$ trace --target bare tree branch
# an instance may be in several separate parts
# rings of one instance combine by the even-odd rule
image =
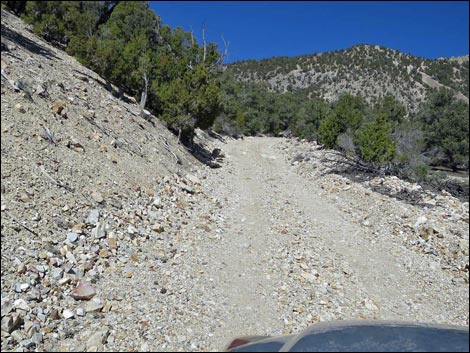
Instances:
[[[5,214],[9,216],[12,220],[31,233],[34,235],[39,237],[40,235],[36,232],[27,226],[23,223],[18,220],[7,211],[5,211]]]
[[[144,73],[143,72],[142,77],[144,81],[144,89],[142,93],[141,98],[140,104],[141,112],[145,109],[146,99],[147,101],[148,87],[148,78],[146,73]]]
[[[206,26],[205,21],[202,26],[202,30],[203,48],[203,63],[205,63],[206,59],[206,54],[207,48],[205,36],[205,34]]]
[[[57,145],[57,142],[54,135],[47,127],[43,127],[44,131],[44,134],[43,134],[45,138],[46,139],[51,143],[55,145]]]
[[[193,34],[193,30],[192,25],[190,29],[191,29],[190,35],[191,33],[191,45],[194,46],[195,42],[194,36]]]
[[[54,179],[53,177],[46,172],[43,166],[42,166],[39,168],[42,173],[56,185],[65,189],[70,192],[74,192],[74,189],[73,189],[64,183]]]
[[[223,36],[222,34],[221,37],[221,38],[224,44],[224,51],[223,56],[222,54],[220,61],[221,59],[221,63],[223,63],[223,62],[226,58],[228,54],[228,48],[230,44],[230,42],[227,42]]]
[[[228,48],[230,44],[230,42],[227,42],[221,33],[221,38],[224,44],[224,51],[222,55],[219,58],[209,69],[212,69],[219,65],[223,63],[228,55]]]
[[[320,160],[323,162],[327,162],[332,163],[336,165],[346,165],[366,172],[379,173],[383,173],[384,171],[383,169],[375,167],[376,166],[366,164],[357,158],[348,156],[338,151],[326,151],[325,154],[328,155],[332,155],[340,157],[339,159],[332,159],[325,157]]]
[[[5,78],[11,87],[15,92],[19,92],[21,90],[15,84],[15,82],[9,78],[7,74],[5,73],[4,69],[1,69],[1,74],[3,78]]]

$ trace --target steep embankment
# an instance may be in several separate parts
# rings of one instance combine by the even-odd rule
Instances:
[[[200,164],[178,144],[175,137],[154,117],[141,118],[138,106],[133,98],[119,99],[106,89],[106,82],[95,73],[82,66],[73,58],[58,50],[31,33],[21,20],[2,9],[1,24],[1,64],[2,70],[1,93],[1,229],[2,351],[19,348],[44,350],[59,349],[66,340],[80,334],[87,346],[76,345],[76,340],[70,344],[84,350],[103,345],[111,327],[97,317],[99,312],[109,312],[113,306],[119,311],[117,300],[127,299],[128,288],[119,287],[115,296],[105,280],[125,277],[120,271],[139,263],[140,253],[158,237],[171,238],[186,227],[181,223],[189,212],[178,204],[192,205],[196,199],[191,181],[181,178]],[[97,301],[75,301],[69,294],[82,282],[93,283]],[[152,256],[170,257],[177,254],[170,240],[155,242]],[[94,327],[101,327],[102,336],[93,338]]]

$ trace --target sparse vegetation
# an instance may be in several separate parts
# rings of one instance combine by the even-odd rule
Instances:
[[[301,67],[299,71],[310,75],[311,81],[306,80],[293,87],[295,91],[301,90],[319,84],[315,89],[317,95],[323,95],[333,91],[339,85],[344,84],[348,93],[362,96],[370,103],[376,103],[377,99],[373,98],[374,89],[381,97],[391,93],[400,103],[405,105],[409,111],[414,111],[426,99],[425,95],[413,93],[413,90],[419,91],[422,84],[421,71],[435,78],[441,83],[468,97],[469,86],[468,61],[458,61],[449,59],[433,60],[417,57],[394,50],[378,46],[364,45],[356,45],[349,49],[290,58],[282,57],[267,59],[258,61],[252,60],[239,62],[228,65],[228,70],[233,72],[237,78],[250,81],[251,74],[256,73],[259,81],[269,82],[270,89],[280,92],[284,92],[284,83],[297,72],[297,67]],[[365,85],[358,83],[351,77],[361,77],[366,79]],[[336,94],[333,100],[337,99],[340,94]]]

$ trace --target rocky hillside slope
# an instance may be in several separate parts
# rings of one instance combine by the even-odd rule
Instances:
[[[2,351],[19,348],[44,350],[57,349],[57,342],[70,336],[71,328],[66,320],[73,316],[80,317],[101,311],[110,302],[110,297],[91,302],[74,311],[70,293],[81,282],[95,283],[97,288],[104,284],[98,279],[113,266],[122,266],[137,259],[145,241],[161,235],[168,228],[178,228],[188,211],[178,207],[184,198],[190,202],[195,191],[190,180],[183,177],[200,165],[177,141],[161,122],[151,116],[140,117],[138,105],[132,97],[116,98],[101,77],[79,64],[76,60],[37,37],[15,16],[2,10],[1,23],[1,111],[1,235]],[[160,243],[163,255],[170,256],[171,242]],[[88,345],[101,346],[102,336],[94,341]]]
[[[443,85],[453,90],[458,97],[468,103],[469,81],[469,67],[468,56],[458,58],[430,60],[414,56],[376,45],[358,45],[345,50],[294,57],[278,57],[257,61],[253,60],[243,61],[227,65],[227,70],[233,72],[237,78],[244,81],[260,82],[266,82],[272,90],[281,92],[292,91],[301,91],[320,96],[328,101],[336,100],[339,95],[346,92],[356,95],[363,95],[370,103],[387,95],[391,95],[404,104],[411,110],[415,110],[422,101],[426,99],[428,89]]]

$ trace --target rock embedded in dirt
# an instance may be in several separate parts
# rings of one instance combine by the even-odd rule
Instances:
[[[98,203],[102,203],[104,200],[104,199],[101,193],[97,191],[93,191],[95,192],[92,192],[91,196],[94,201]]]
[[[77,233],[73,232],[69,232],[68,234],[67,232],[67,241],[68,239],[71,243],[75,243],[78,240],[79,236]]]
[[[21,113],[26,113],[26,109],[25,108],[22,104],[18,103],[15,105],[15,109]]]
[[[90,284],[85,282],[74,288],[71,293],[70,296],[76,300],[89,300],[95,296],[96,295],[96,291]]]
[[[51,109],[54,115],[55,114],[61,114],[65,107],[64,103],[60,100],[57,100],[52,104]]]
[[[107,224],[103,221],[99,221],[98,223],[97,221],[95,228],[93,228],[91,232],[93,236],[97,239],[105,238],[106,236],[106,228]]]
[[[91,209],[87,218],[85,222],[87,224],[94,225],[98,222],[100,214],[100,213],[99,209]]]
[[[75,315],[73,311],[69,309],[64,309],[62,314],[65,319],[70,319],[74,317]]]
[[[152,230],[158,233],[163,233],[165,229],[164,228],[161,224],[156,224],[152,225]]]
[[[80,307],[76,309],[76,315],[82,317],[86,315],[86,312],[84,308]]]
[[[95,297],[88,301],[85,307],[86,312],[98,312],[102,310],[104,306],[103,302],[102,302],[101,298],[97,297]]]
[[[103,344],[105,344],[110,333],[110,332],[109,328],[105,327],[104,327],[91,334],[91,335],[86,342],[86,346],[87,352],[94,351],[95,349],[100,352],[103,348]]]
[[[192,174],[187,174],[186,177],[186,179],[190,181],[190,182],[194,184],[199,184],[200,186],[201,182],[200,179],[196,176]]]
[[[195,192],[195,190],[191,187],[188,185],[182,183],[177,185],[183,190],[190,194],[194,194]]]

